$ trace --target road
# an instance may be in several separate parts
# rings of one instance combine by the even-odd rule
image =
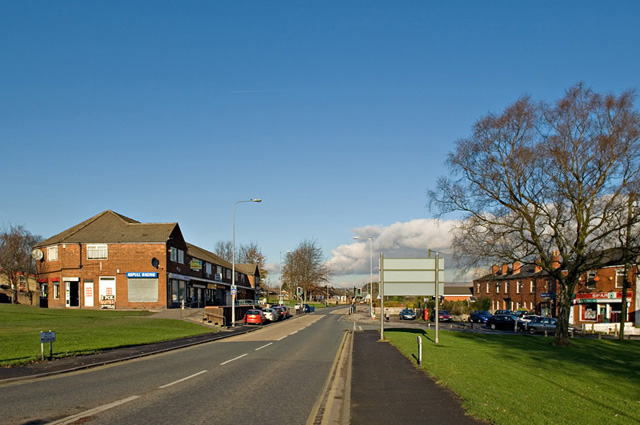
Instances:
[[[219,341],[85,371],[0,385],[0,422],[4,424],[65,424],[70,423],[115,424],[149,423],[158,424],[249,424],[258,422],[262,424],[305,424],[321,396],[343,338],[344,331],[353,327],[353,323],[342,322],[340,311],[325,309],[316,313],[273,324],[253,332]]]

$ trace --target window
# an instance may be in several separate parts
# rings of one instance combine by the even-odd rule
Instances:
[[[106,244],[102,244],[98,245],[87,245],[87,259],[92,260],[104,260],[108,259],[108,249]]]
[[[536,282],[532,280],[531,282],[530,280],[530,293],[534,293],[536,292],[537,288]]]
[[[58,259],[58,248],[57,246],[47,247],[47,261],[57,261]]]
[[[616,269],[615,286],[617,288],[621,288],[623,287],[624,279],[624,269]]]
[[[501,286],[500,282],[496,282],[496,292],[497,294],[500,293]]]
[[[59,299],[60,297],[60,293],[59,282],[54,282],[53,288],[54,290],[53,298],[55,299]]]
[[[477,285],[477,293],[480,293],[481,285],[479,282]]]
[[[510,292],[510,282],[506,282],[504,288],[505,289],[504,293],[507,294]]]
[[[212,271],[212,264],[210,263],[206,263],[205,266],[205,271],[207,275],[211,275]]]
[[[523,285],[521,281],[518,281],[517,284],[517,292],[519,295],[522,291]]]
[[[488,294],[490,291],[490,284],[488,281],[486,284],[486,293]]]
[[[179,262],[177,263],[183,264],[184,262],[184,251],[180,249],[174,247],[170,247],[170,260],[174,262]]]
[[[589,289],[596,289],[597,275],[595,271],[591,271],[587,273],[586,284],[586,288]]]

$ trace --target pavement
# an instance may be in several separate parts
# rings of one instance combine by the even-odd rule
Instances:
[[[403,423],[419,423],[469,425],[483,423],[466,415],[459,399],[447,389],[440,386],[389,343],[379,341],[379,330],[352,331],[350,344],[343,344],[339,356],[344,364],[342,368],[342,379],[331,378],[343,387],[342,391],[333,389],[331,394],[336,400],[341,399],[342,403],[325,402],[322,412],[310,423],[334,424],[345,425]],[[97,354],[59,359],[31,364],[22,367],[0,368],[0,384],[27,379],[32,379],[110,364],[208,342],[255,330],[255,327],[238,326],[213,333],[152,344],[107,350]],[[187,320],[202,323],[202,311],[165,310],[157,313],[154,317]],[[365,313],[357,312],[352,315],[345,315],[346,320],[364,324],[374,323]]]

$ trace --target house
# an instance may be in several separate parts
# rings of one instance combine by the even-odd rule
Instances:
[[[622,301],[627,302],[628,307],[625,323],[640,325],[640,314],[637,310],[639,303],[640,278],[636,263],[630,267],[628,293],[623,298],[622,289],[625,265],[613,255],[602,268],[592,271],[581,277],[580,282],[575,288],[569,320],[571,324],[585,328],[602,323],[618,323],[622,312]],[[560,290],[558,283],[538,266],[522,266],[518,261],[510,265],[492,266],[491,273],[473,281],[474,297],[490,297],[492,310],[507,309],[513,310],[524,309],[544,316],[557,317],[558,311],[558,298]]]
[[[452,283],[445,283],[444,288],[443,301],[472,301],[473,293],[473,288],[472,284]]]
[[[42,254],[36,263],[37,279],[48,307],[66,308],[121,309],[149,309],[186,307],[202,307],[212,305],[231,305],[232,264],[211,252],[186,242],[177,223],[142,223],[112,211],[107,210],[76,225],[40,243],[36,247]],[[256,265],[236,265],[237,300],[255,301],[255,284],[261,278]]]

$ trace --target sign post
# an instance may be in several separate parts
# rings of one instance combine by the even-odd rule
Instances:
[[[435,313],[436,329],[435,343],[438,344],[438,295],[444,293],[444,284],[441,279],[444,275],[444,260],[440,258],[437,252],[434,258],[385,258],[382,254],[380,260],[380,266],[381,297],[388,296],[432,296],[436,298],[436,309]],[[381,338],[383,338],[383,322],[381,319]]]
[[[49,359],[53,358],[52,357],[52,343],[55,342],[56,337],[55,335],[55,331],[51,331],[47,332],[41,331],[40,335],[41,343],[41,352],[42,360],[44,360],[44,343],[48,342],[50,346],[49,349]]]

